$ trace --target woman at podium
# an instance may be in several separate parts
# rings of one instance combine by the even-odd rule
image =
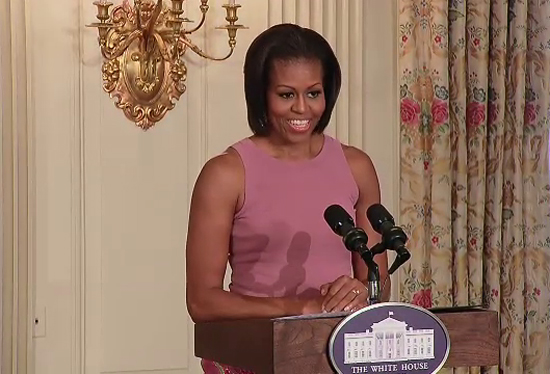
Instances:
[[[379,181],[371,159],[361,150],[344,144],[324,133],[336,103],[341,84],[341,70],[337,59],[328,42],[315,31],[292,24],[280,24],[267,29],[254,40],[246,54],[244,66],[244,83],[249,127],[253,134],[228,147],[225,152],[209,160],[204,166],[196,182],[191,201],[186,252],[187,296],[188,311],[194,321],[271,317],[357,310],[365,305],[368,295],[366,287],[367,269],[360,256],[347,250],[340,237],[334,234],[323,218],[323,213],[328,206],[336,204],[344,208],[369,236],[369,247],[380,241],[380,237],[372,228],[365,215],[367,207],[380,201]],[[204,373],[245,373],[237,369],[203,361]],[[385,254],[375,256],[383,280],[387,273],[387,259]],[[224,279],[228,262],[231,268],[231,279],[228,291],[224,289]],[[390,288],[386,285],[382,299],[388,300]]]

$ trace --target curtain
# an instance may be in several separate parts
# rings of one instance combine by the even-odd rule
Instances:
[[[425,307],[479,305],[498,311],[500,319],[500,364],[498,368],[454,369],[456,373],[473,372],[529,373],[536,374],[550,373],[550,222],[549,141],[550,77],[550,0],[399,0],[399,64],[401,127],[400,182],[401,188],[400,223],[409,234],[412,259],[399,271],[400,300]]]

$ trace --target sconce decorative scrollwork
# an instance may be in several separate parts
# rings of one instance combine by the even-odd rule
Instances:
[[[240,5],[231,0],[222,6],[226,11],[227,24],[216,29],[227,29],[229,40],[229,52],[223,57],[214,57],[209,55],[192,42],[189,36],[203,26],[209,9],[208,0],[201,0],[200,8],[201,18],[198,24],[190,29],[183,28],[183,24],[192,22],[184,14],[184,0],[171,0],[172,8],[165,7],[162,0],[158,0],[155,5],[154,0],[134,0],[133,6],[126,0],[121,5],[114,7],[109,14],[109,8],[114,4],[103,0],[93,2],[98,10],[96,18],[100,21],[86,26],[98,28],[99,36],[98,40],[104,60],[102,70],[103,88],[115,101],[115,105],[122,110],[128,118],[145,131],[163,118],[167,112],[175,107],[177,101],[186,90],[187,67],[183,59],[184,53],[189,49],[198,55],[209,60],[221,61],[229,58],[235,50],[237,30],[247,28],[242,25],[236,24],[238,20],[237,11]]]

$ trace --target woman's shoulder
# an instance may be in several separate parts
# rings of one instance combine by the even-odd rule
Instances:
[[[224,152],[209,159],[204,165],[198,177],[196,188],[202,188],[215,189],[226,192],[237,191],[242,186],[242,182],[244,179],[244,171],[240,157],[237,151],[231,147],[229,147]]]
[[[368,167],[373,165],[372,159],[370,157],[367,153],[357,147],[348,145],[341,143],[342,148],[345,157],[349,164],[350,162],[350,167],[361,167],[359,168]]]
[[[354,146],[342,144],[342,148],[347,162],[358,185],[363,186],[366,184],[378,184],[378,176],[373,162],[370,156],[362,150]]]

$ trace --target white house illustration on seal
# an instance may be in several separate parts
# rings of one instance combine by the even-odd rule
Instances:
[[[371,327],[372,332],[368,330],[358,333],[344,333],[344,364],[357,364],[383,362],[394,362],[416,360],[426,360],[434,358],[434,329],[424,329],[416,330],[411,327],[407,328],[407,323],[392,318],[393,312],[389,310],[389,317],[379,322],[373,323]]]

